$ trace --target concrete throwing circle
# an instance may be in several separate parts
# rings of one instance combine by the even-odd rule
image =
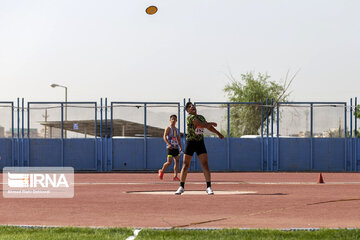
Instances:
[[[155,191],[128,191],[125,193],[132,194],[159,195],[174,195],[175,193],[175,191],[159,191],[153,190]],[[258,193],[255,191],[214,191],[214,194],[217,195],[238,195],[251,194]],[[185,192],[181,195],[207,195],[207,193],[203,190],[204,191],[192,190],[185,190]]]

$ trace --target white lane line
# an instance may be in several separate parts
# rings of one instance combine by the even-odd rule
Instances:
[[[141,230],[142,229],[135,229],[133,233],[133,236],[131,236],[125,239],[128,240],[134,240],[137,236]]]
[[[180,183],[176,182],[79,182],[73,184],[78,185],[155,185],[177,185]],[[250,184],[257,185],[318,185],[317,182],[263,182],[218,182],[214,181],[213,184],[222,185],[246,185]],[[360,182],[325,182],[325,185],[356,185],[360,184]],[[186,184],[202,185],[205,183],[203,182],[186,182]]]
[[[139,194],[158,195],[174,195],[175,192],[173,191],[129,191],[125,193],[132,194]],[[215,195],[234,195],[249,194],[253,194],[258,192],[255,191],[215,191]],[[190,191],[186,191],[181,195],[205,195],[208,194],[204,191],[200,191],[188,190]]]
[[[72,183],[72,185],[177,185],[180,183],[176,182],[75,182],[77,183]],[[315,182],[212,182],[213,184],[220,185],[319,185],[318,183],[314,181]],[[360,182],[325,182],[325,184],[320,184],[323,185],[359,185],[360,183]],[[203,182],[186,182],[187,185],[191,184],[194,185],[202,185],[205,183]],[[0,185],[3,185],[7,183],[1,182],[0,181]]]

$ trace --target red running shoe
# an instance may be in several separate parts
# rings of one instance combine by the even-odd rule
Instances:
[[[173,181],[179,181],[181,180],[177,177],[175,177],[174,176]]]
[[[159,178],[162,180],[163,180],[163,176],[164,174],[160,168],[158,171]]]

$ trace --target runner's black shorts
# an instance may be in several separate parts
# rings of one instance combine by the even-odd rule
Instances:
[[[204,142],[204,140],[200,140],[202,141],[187,141],[184,153],[188,155],[193,156],[193,155],[195,151],[198,156],[204,153],[207,153],[206,148]]]
[[[175,157],[179,155],[179,149],[172,148],[172,149],[167,148],[167,156],[170,157]]]

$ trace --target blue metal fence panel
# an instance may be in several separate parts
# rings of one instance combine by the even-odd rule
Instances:
[[[280,151],[279,156],[279,171],[311,171],[310,164],[311,154],[310,150],[311,140],[308,138],[279,138],[279,147]]]
[[[231,138],[230,144],[231,154],[231,165],[232,167],[228,170],[235,171],[261,171],[262,167],[261,158],[261,138]]]
[[[8,139],[2,138],[0,140],[0,168],[11,166],[12,166],[13,153],[12,148],[12,139]]]
[[[79,170],[93,171],[97,170],[97,165],[95,157],[95,139],[64,139],[64,149],[67,149],[64,153],[64,166],[68,167],[69,166],[74,167],[74,169]]]
[[[356,164],[356,171],[360,171],[360,154],[358,154],[356,156],[356,162],[355,160]],[[356,149],[357,153],[359,153],[360,151],[360,141],[355,141],[356,145]]]
[[[162,138],[148,138],[147,141],[147,153],[146,151],[147,159],[147,165],[146,163],[147,168],[145,169],[153,170],[157,170],[162,168],[162,166],[167,160],[166,144]],[[167,171],[168,170],[172,170],[173,168],[173,162],[172,165],[168,167]]]
[[[208,154],[208,158],[209,168],[213,171],[223,171],[228,170],[227,156],[226,154],[227,150],[226,141],[225,139],[213,138],[205,138],[205,144]],[[198,159],[196,159],[197,163],[195,169],[191,169],[189,170],[199,171],[202,169],[200,163]],[[230,156],[233,155],[231,152]],[[195,160],[194,158],[193,161]]]
[[[62,148],[61,139],[29,139],[29,154],[30,159],[29,166],[32,167],[48,167],[63,166],[61,157],[62,153],[61,154]]]
[[[144,143],[143,138],[136,138],[118,139],[114,138],[116,139],[112,139],[112,161],[113,159],[112,166],[113,166],[112,170],[143,170],[143,161],[144,157],[143,154]]]
[[[340,138],[313,138],[313,156],[314,162],[313,171],[345,171],[344,161],[343,160],[345,148],[344,150],[344,139]]]
[[[261,138],[248,139],[240,138],[232,138],[230,144],[231,154],[231,169],[228,169],[228,165],[226,159],[226,141],[215,138],[206,138],[205,142],[208,152],[210,170],[215,171],[261,171]],[[148,167],[144,169],[143,164],[143,138],[123,139],[112,139],[113,143],[113,170],[129,170],[134,171],[139,170],[158,170],[166,160],[166,149],[161,138],[148,138]],[[310,139],[306,138],[280,138],[279,155],[279,171],[310,171]],[[314,138],[313,141],[314,146],[313,155],[314,162],[313,171],[345,171],[343,158],[345,149],[343,143],[345,140],[341,138]],[[95,139],[64,139],[64,166],[73,166],[77,171],[82,170],[95,171],[98,167],[94,158],[95,150]],[[24,139],[25,152],[28,152],[27,145],[30,145],[30,166],[62,166],[61,153],[61,139]],[[0,162],[2,167],[11,165],[11,139],[0,139],[0,154],[2,158]],[[192,158],[193,166],[189,171],[201,171],[201,165],[196,155]],[[356,159],[357,167],[357,171],[359,171],[360,159]],[[274,140],[275,149],[277,146],[277,139]],[[357,146],[358,152],[360,148],[360,142]],[[21,141],[15,144],[21,146]],[[173,168],[173,164],[168,170]]]
[[[77,154],[74,150],[74,146],[70,144],[66,144],[67,141],[74,143],[75,146],[83,146],[83,144],[89,143],[89,144],[82,153],[86,157],[90,151],[93,155],[90,159],[93,159],[97,157],[96,141],[87,141],[90,139],[80,139],[77,141],[70,141],[74,139],[66,139],[63,134],[64,110],[64,104],[67,108],[71,104],[77,104],[81,105],[86,104],[94,105],[94,110],[95,116],[94,123],[96,132],[97,119],[96,110],[97,102],[28,102],[27,107],[27,138],[25,139],[23,133],[21,139],[18,138],[18,149],[22,149],[18,155],[20,166],[42,166],[43,162],[42,153],[38,156],[37,154],[40,148],[37,144],[40,142],[44,145],[44,152],[48,152],[47,148],[51,148],[55,146],[52,144],[60,144],[53,149],[59,148],[59,152],[56,151],[48,156],[49,160],[48,165],[43,166],[68,166],[71,162],[69,159],[66,163],[65,154],[70,159],[77,156]],[[34,105],[40,105],[43,104],[53,104],[61,106],[61,139],[36,139],[30,138],[30,121],[31,107]],[[87,164],[83,164],[76,161],[74,163],[77,170],[94,170],[94,167]],[[22,106],[22,132],[24,132],[24,100]],[[20,125],[18,116],[18,127]],[[58,152],[60,156],[56,156]],[[75,154],[74,156],[70,156],[71,154]],[[18,114],[19,116],[19,108],[18,110]],[[35,149],[31,148],[35,146]],[[85,160],[89,162],[89,159]],[[18,103],[19,105],[19,98]]]
[[[147,125],[147,106],[148,104],[157,105],[176,105],[178,109],[177,111],[179,114],[180,110],[180,103],[176,102],[111,102],[110,108],[111,110],[111,115],[110,113],[111,121],[111,133],[113,130],[113,118],[114,104],[130,104],[130,105],[134,104],[138,105],[141,104],[144,108],[144,120],[143,118],[144,124],[144,129],[142,141],[142,145],[143,149],[137,151],[141,151],[143,159],[142,160],[142,166],[135,169],[129,169],[133,166],[131,164],[130,167],[125,167],[128,165],[124,163],[125,164],[124,166],[120,166],[120,165],[116,167],[111,164],[115,164],[114,153],[116,151],[112,151],[112,152],[108,158],[109,158],[110,164],[112,166],[112,170],[123,170],[123,168],[131,170],[143,170],[148,169],[150,168],[146,165],[150,162],[148,156],[148,148]],[[110,145],[110,149],[111,149],[115,148],[114,144],[115,142],[114,140]],[[181,131],[180,126],[180,115],[178,118],[178,125],[179,131]],[[107,121],[107,119],[104,120]]]
[[[357,120],[355,114],[357,110],[346,110],[346,103],[325,102],[321,103],[298,103],[294,104],[307,104],[311,107],[315,104],[343,104],[345,108],[344,138],[284,138],[278,136],[279,123],[277,122],[277,134],[274,138],[273,113],[267,120],[266,138],[227,138],[222,140],[217,138],[205,138],[209,159],[209,166],[212,171],[340,171],[360,171],[360,160],[359,156],[360,144],[352,130],[357,129]],[[18,98],[17,109],[12,108],[12,117],[17,111],[17,135],[7,139],[0,139],[0,166],[73,166],[75,170],[102,171],[120,170],[127,171],[145,170],[154,171],[160,168],[166,160],[166,149],[162,138],[152,138],[146,137],[146,128],[144,128],[144,138],[112,138],[106,139],[102,137],[93,139],[41,139],[29,138],[29,108],[27,113],[28,129],[26,135],[24,133],[24,125],[25,121],[24,114],[24,101],[20,102]],[[201,171],[201,165],[195,154],[189,171]],[[105,116],[105,123],[101,122],[100,126],[101,130],[104,124],[106,129],[108,116],[101,111],[101,120]],[[347,120],[349,116],[350,132],[347,128]],[[40,102],[29,102],[28,107],[32,104],[40,104]],[[63,108],[64,102],[56,102]],[[229,105],[229,103],[208,103],[212,104],[224,104]],[[311,113],[311,134],[313,124]],[[172,171],[173,163],[167,170]],[[98,118],[95,110],[95,123]],[[356,106],[357,98],[354,106],[350,102],[350,107]],[[230,124],[228,119],[227,133]],[[105,108],[107,105],[107,99],[105,99]],[[351,121],[354,117],[354,127]],[[11,129],[14,133],[14,123]],[[182,164],[182,156],[180,162],[180,168]],[[146,118],[146,111],[143,116]],[[81,102],[89,104],[91,102]]]
[[[355,144],[354,151],[355,167],[355,171],[358,171],[357,165],[358,167],[357,158],[358,151],[357,144],[357,134],[358,136],[357,130],[358,132],[357,125],[357,120],[358,122],[357,117],[358,112],[357,103],[357,96],[355,99],[355,108],[354,112],[355,116],[355,120],[354,124],[355,130],[355,135],[354,146]]]
[[[96,141],[96,153],[95,153],[97,161],[97,171],[100,172],[102,171],[102,159],[101,161],[102,157],[103,151],[102,152],[103,146],[101,138],[97,138]]]

